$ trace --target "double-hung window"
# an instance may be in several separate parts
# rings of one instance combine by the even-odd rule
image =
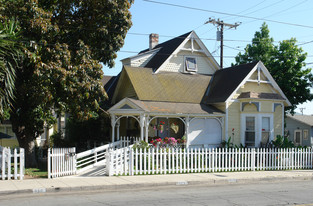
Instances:
[[[255,138],[256,134],[255,127],[255,117],[251,117],[247,116],[245,120],[246,121],[245,136],[245,145],[247,146],[254,147],[255,145]]]

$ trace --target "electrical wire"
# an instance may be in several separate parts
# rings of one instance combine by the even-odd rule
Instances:
[[[221,15],[235,16],[250,19],[264,21],[266,21],[274,23],[282,24],[291,26],[295,26],[300,27],[313,29],[313,26],[305,25],[294,23],[285,22],[281,21],[273,20],[262,18],[255,17],[243,15],[234,14],[230,13],[222,12],[211,10],[204,9],[192,7],[175,4],[170,3],[160,2],[152,0],[142,0],[151,3],[159,4],[176,7],[193,10],[201,11],[210,13],[223,14]]]

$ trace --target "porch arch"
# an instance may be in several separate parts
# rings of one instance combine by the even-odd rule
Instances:
[[[140,126],[141,128],[141,123],[139,118],[133,115],[121,115],[116,118],[116,117],[117,116],[113,115],[111,120],[112,134],[112,142],[114,142],[115,138],[115,129],[116,131],[116,139],[119,140],[120,134],[120,129],[119,131],[120,125],[120,123],[119,123],[122,118],[126,118],[128,119],[129,117],[135,119],[138,123]]]

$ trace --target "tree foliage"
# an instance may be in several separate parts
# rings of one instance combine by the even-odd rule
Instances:
[[[12,19],[5,21],[0,23],[0,117],[4,118],[14,98],[14,91],[15,85],[14,87],[15,79],[16,75],[15,74],[19,66],[20,62],[22,58],[22,45],[18,42],[19,38],[19,33],[17,30],[17,22]]]
[[[123,45],[125,36],[131,25],[131,16],[129,10],[132,0],[65,0],[61,1],[53,0],[0,0],[0,20],[4,21],[13,17],[19,21],[19,27],[25,48],[25,58],[23,62],[23,67],[16,72],[16,100],[12,107],[12,111],[10,115],[13,129],[17,136],[20,146],[26,148],[27,155],[26,162],[29,166],[36,163],[30,162],[33,151],[33,139],[43,133],[44,124],[51,125],[55,119],[55,114],[59,115],[64,112],[70,113],[75,119],[88,119],[99,107],[99,103],[106,98],[106,94],[101,83],[102,73],[102,64],[113,66],[116,53]]]
[[[274,40],[270,36],[268,26],[264,22],[262,26],[255,34],[251,44],[247,45],[243,54],[241,52],[235,57],[236,65],[248,63],[255,61],[262,61],[284,93],[292,105],[289,109],[292,113],[297,105],[313,99],[313,94],[310,93],[310,89],[313,85],[313,75],[310,68],[303,68],[306,66],[305,61],[307,55],[302,48],[298,46],[295,38],[291,38],[290,40],[282,40],[278,45],[274,45]]]

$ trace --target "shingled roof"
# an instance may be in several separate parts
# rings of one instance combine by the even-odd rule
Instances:
[[[288,117],[295,120],[308,125],[313,127],[313,116],[311,115],[298,115],[290,116],[292,115],[287,115],[287,117]]]
[[[145,66],[145,67],[150,68],[152,68],[154,71],[160,67],[168,58],[181,44],[192,32],[191,30],[190,32],[169,40],[160,44],[159,44],[155,47],[152,49],[159,49],[156,53]],[[148,49],[147,49],[140,52],[138,53],[141,54],[146,52],[150,50]]]
[[[128,76],[132,84],[137,95],[139,100],[159,101],[168,102],[198,103],[200,103],[207,88],[210,82],[211,76],[195,74],[188,74],[172,72],[165,72],[153,73],[153,70],[148,68],[144,68],[124,66],[124,69]]]
[[[254,62],[252,63],[244,64],[227,68],[219,70],[214,74],[207,92],[203,99],[204,104],[205,103],[210,103],[225,102],[227,99],[232,93],[239,85],[249,73],[256,65],[259,62]]]
[[[225,113],[221,111],[213,106],[205,105],[201,104],[187,103],[165,102],[153,101],[143,101],[137,100],[130,98],[126,98],[130,101],[135,104],[142,109],[147,112],[155,113],[159,113],[180,114],[223,114]]]

